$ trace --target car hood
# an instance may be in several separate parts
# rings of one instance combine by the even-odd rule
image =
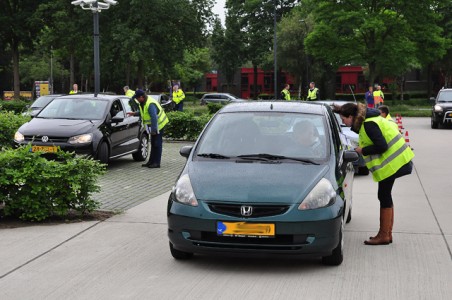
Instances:
[[[300,163],[272,163],[252,162],[240,163],[228,161],[227,162],[209,161],[193,161],[188,168],[188,172],[193,189],[198,200],[227,202],[236,203],[250,202],[259,203],[280,203],[289,204],[300,203],[307,195],[317,183],[328,172],[328,165],[307,165]]]
[[[99,123],[99,121],[81,120],[55,119],[34,118],[27,123],[26,123],[19,128],[19,132],[26,136],[40,136],[44,135],[53,136],[59,136],[64,137],[77,135],[91,132],[91,128],[95,126]]]
[[[442,108],[446,108],[448,109],[452,108],[452,102],[439,102],[435,104],[438,105],[442,107]]]

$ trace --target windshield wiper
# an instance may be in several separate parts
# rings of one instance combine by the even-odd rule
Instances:
[[[230,157],[215,153],[200,153],[202,154],[197,154],[197,156],[202,157],[204,157],[216,159],[229,159]]]
[[[265,153],[261,153],[259,154],[251,154],[241,155],[237,156],[238,158],[254,160],[274,161],[275,160],[292,160],[315,165],[319,165],[319,163],[315,162],[312,160],[293,157],[289,157],[280,155],[269,154]]]

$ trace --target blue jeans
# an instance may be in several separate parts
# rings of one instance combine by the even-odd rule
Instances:
[[[183,106],[184,102],[182,99],[182,101],[175,105],[175,106],[174,110],[177,111],[183,111]]]

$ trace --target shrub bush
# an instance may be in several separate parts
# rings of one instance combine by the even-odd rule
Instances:
[[[74,154],[61,152],[57,154],[57,160],[49,160],[36,153],[30,152],[30,146],[14,149],[8,149],[0,152],[0,196],[0,202],[4,203],[3,209],[5,216],[12,216],[29,221],[41,221],[53,216],[65,216],[71,211],[76,211],[82,213],[90,212],[99,207],[100,204],[91,198],[91,194],[101,189],[97,184],[97,177],[105,172],[105,165],[93,160],[74,157]]]
[[[15,133],[21,125],[29,121],[32,118],[29,116],[24,116],[15,114],[11,111],[0,111],[0,148],[5,147],[11,147],[13,144],[14,135]]]
[[[19,114],[26,110],[27,105],[30,105],[30,101],[21,101],[13,100],[11,101],[3,101],[2,100],[0,109],[3,111],[12,111],[16,113],[17,114]]]
[[[165,127],[164,132],[164,136],[167,138],[177,140],[196,140],[204,127],[210,119],[212,115],[206,114],[196,116],[190,112],[168,112],[167,115],[170,121]]]
[[[213,115],[214,114],[224,106],[223,104],[219,103],[207,103],[207,107],[209,112],[209,114]]]

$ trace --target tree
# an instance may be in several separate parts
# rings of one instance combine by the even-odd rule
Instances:
[[[284,14],[290,11],[298,1],[294,0],[232,0],[227,0],[226,5],[229,16],[236,18],[239,22],[242,31],[245,35],[245,48],[247,60],[250,60],[254,68],[254,72],[253,95],[256,100],[258,93],[257,86],[257,67],[264,64],[268,55],[271,51],[272,47],[274,29],[273,22],[275,11],[276,9],[277,21]]]
[[[32,49],[32,38],[38,30],[34,23],[34,14],[39,4],[39,1],[29,0],[2,0],[0,3],[0,11],[2,12],[0,15],[0,34],[1,38],[6,44],[6,48],[11,51],[11,55],[13,67],[14,89],[14,98],[19,98],[20,94],[20,81],[19,64],[21,51]]]
[[[445,52],[445,40],[439,34],[441,30],[436,23],[435,13],[434,9],[440,1],[429,0],[423,1],[402,0],[398,1],[370,0],[328,1],[307,0],[303,3],[312,7],[315,24],[313,31],[309,35],[306,41],[306,45],[308,52],[316,57],[321,58],[333,66],[340,66],[351,62],[366,63],[369,70],[368,79],[371,83],[385,75],[394,75],[401,74],[419,65],[441,58]],[[425,45],[430,45],[428,52],[428,60],[425,59]],[[420,37],[416,37],[417,31],[422,33]]]
[[[185,50],[183,59],[181,63],[176,63],[175,68],[177,78],[180,78],[181,81],[185,83],[185,86],[190,87],[196,92],[196,88],[200,83],[204,76],[211,68],[211,63],[210,56],[208,48],[196,48],[189,50]]]

